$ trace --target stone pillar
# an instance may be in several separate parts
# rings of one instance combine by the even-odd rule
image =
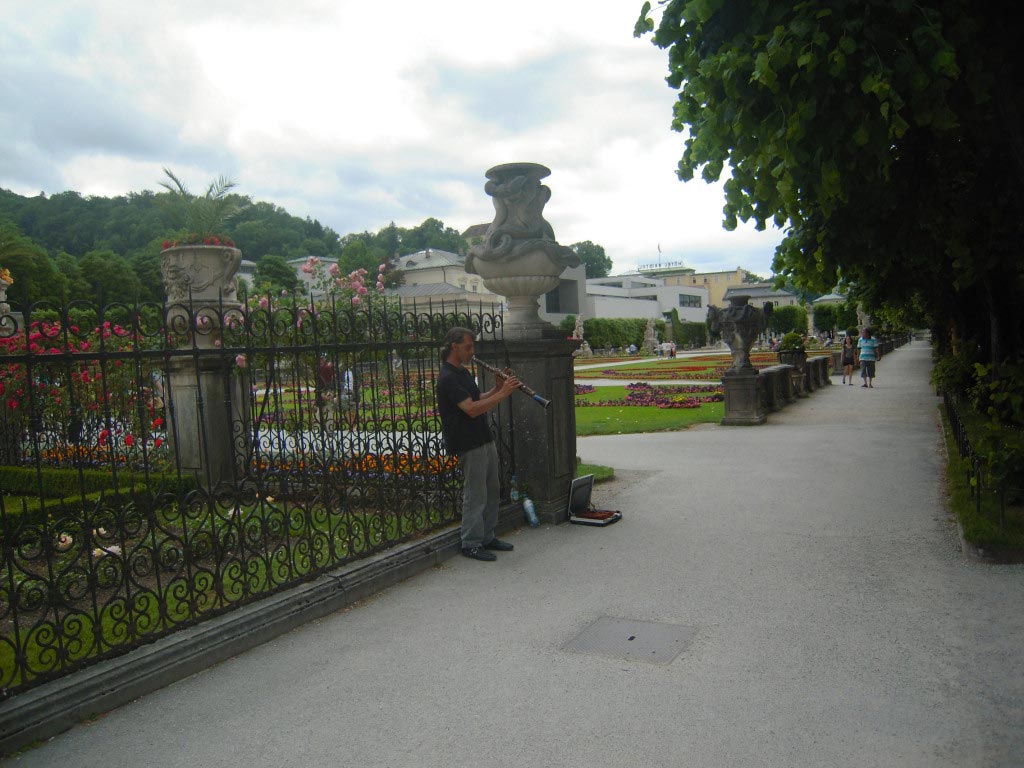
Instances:
[[[759,373],[738,373],[727,371],[722,375],[723,390],[725,398],[725,415],[720,424],[728,426],[742,426],[763,424],[766,420],[766,415],[760,395]]]
[[[515,465],[519,484],[527,486],[541,521],[559,524],[567,520],[568,492],[576,468],[576,445],[572,354],[578,342],[562,339],[506,340],[498,349],[497,358],[507,354],[509,365],[520,379],[539,394],[551,400],[551,406],[545,409],[525,395],[515,394],[507,402],[511,412]],[[482,389],[489,388],[494,383],[489,377]]]
[[[167,296],[166,319],[168,331],[178,342],[178,348],[191,348],[192,355],[172,358],[165,383],[168,432],[176,458],[183,471],[197,476],[204,487],[211,490],[220,485],[233,483],[240,471],[239,459],[248,454],[246,447],[249,431],[246,427],[248,394],[238,370],[234,356],[220,348],[225,322],[233,315],[240,319],[236,274],[242,255],[238,249],[220,246],[197,246],[187,245],[166,249],[161,254],[161,270]]]
[[[231,484],[241,472],[249,431],[247,427],[248,415],[247,396],[233,360],[224,356],[174,359],[170,362],[165,389],[168,431],[183,474],[198,476],[201,486],[212,490],[223,484]]]

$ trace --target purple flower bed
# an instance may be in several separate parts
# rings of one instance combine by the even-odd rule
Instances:
[[[593,400],[576,399],[575,403],[576,407],[611,407],[634,406],[651,406],[661,408],[699,408],[703,403],[724,401],[724,395],[720,387],[712,390],[693,386],[678,387],[672,386],[655,386],[645,383],[632,383],[625,386],[629,393],[623,399],[592,401]]]

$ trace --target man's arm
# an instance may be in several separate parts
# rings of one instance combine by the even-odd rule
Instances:
[[[474,401],[472,398],[466,398],[457,404],[462,411],[472,418],[488,412],[512,394],[518,388],[520,383],[517,378],[510,376],[487,392],[481,395],[480,399]]]

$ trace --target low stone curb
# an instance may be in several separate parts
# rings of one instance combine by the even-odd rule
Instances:
[[[106,712],[266,642],[305,623],[337,611],[453,557],[460,552],[460,531],[456,525],[440,532],[341,567],[312,581],[267,597],[158,640],[153,643],[20,693],[0,705],[0,758],[37,741],[47,739],[86,719]],[[522,513],[519,506],[502,508],[497,529],[503,532],[519,525]]]

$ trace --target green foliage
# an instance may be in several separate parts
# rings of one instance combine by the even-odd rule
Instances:
[[[773,271],[810,290],[827,290],[841,280],[873,315],[890,308],[905,311],[907,325],[921,320],[978,339],[988,360],[999,361],[1021,349],[1024,317],[1018,310],[1024,285],[1019,252],[1024,233],[1024,136],[1019,115],[1024,113],[1018,46],[1002,4],[931,0],[915,3],[871,0],[861,3],[779,3],[768,0],[670,0],[659,4],[661,19],[651,18],[651,3],[644,4],[635,34],[653,33],[653,43],[669,51],[669,84],[679,91],[672,126],[688,134],[677,174],[686,181],[698,173],[707,181],[717,181],[729,165],[725,185],[724,226],[732,230],[740,220],[788,228],[774,259]]]
[[[796,305],[784,305],[786,306],[775,307],[771,317],[770,326],[775,333],[782,334],[794,331],[802,334],[806,332],[808,321],[806,310]]]
[[[709,335],[708,323],[704,322],[694,322],[680,320],[677,309],[673,308],[669,315],[669,322],[672,331],[671,338],[682,349],[707,346]]]
[[[13,225],[0,223],[0,266],[9,270],[14,280],[13,285],[7,291],[8,300],[15,312],[28,301],[48,300],[59,302],[68,285],[66,278],[58,271],[55,263],[39,245],[24,235]]]
[[[789,332],[784,335],[780,341],[778,351],[794,351],[801,352],[805,351],[805,347],[802,336],[798,333],[794,332]]]
[[[817,330],[825,332],[830,332],[839,325],[837,320],[838,310],[838,305],[828,304],[821,304],[814,308],[813,319],[814,325]]]
[[[273,294],[279,294],[283,290],[293,293],[298,285],[298,278],[294,268],[285,261],[281,256],[268,255],[261,258],[256,265],[255,275],[256,289],[258,293],[269,292]]]
[[[164,172],[169,180],[159,184],[169,192],[168,196],[161,198],[166,214],[181,235],[189,236],[193,234],[199,238],[198,243],[208,237],[226,235],[224,228],[230,220],[239,214],[245,205],[237,197],[228,194],[237,184],[222,175],[210,183],[204,195],[198,196],[190,192],[179,178],[169,168],[163,168]]]
[[[341,255],[338,260],[338,264],[341,271],[346,274],[359,269],[365,269],[369,271],[376,271],[378,265],[390,257],[381,245],[375,243],[372,237],[367,238],[360,235],[358,236],[347,236],[342,241]]]
[[[430,248],[442,249],[453,253],[464,253],[467,245],[459,232],[453,228],[445,226],[443,222],[435,218],[429,218],[413,229],[396,228],[393,224],[378,233],[374,246],[383,250],[383,256],[389,258],[400,248],[402,255]],[[388,237],[398,236],[393,250],[389,251],[386,248]],[[383,259],[378,259],[377,264]]]
[[[1019,562],[1024,555],[1024,515],[1018,500],[1009,495],[1001,500],[1011,504],[1004,517],[1000,509],[1000,496],[997,490],[991,487],[979,488],[977,483],[967,480],[973,471],[966,459],[960,457],[951,431],[946,428],[946,454],[948,458],[948,466],[945,475],[950,498],[950,506],[961,526],[964,538],[972,544],[997,557]],[[969,413],[961,412],[974,444],[978,443],[984,428],[973,420]],[[943,423],[949,425],[943,412]]]
[[[839,329],[844,329],[850,326],[856,326],[857,321],[856,306],[848,301],[841,304],[821,304],[814,307],[814,324],[816,329],[827,332]]]
[[[606,254],[604,247],[588,240],[572,244],[570,248],[580,257],[581,262],[585,267],[585,273],[587,278],[605,277],[609,275],[613,265],[612,261]]]
[[[956,354],[948,353],[936,359],[931,375],[931,382],[937,391],[947,393],[957,398],[963,397],[974,385],[976,381],[975,361],[966,353]]]
[[[590,474],[594,474],[594,484],[614,480],[614,469],[609,466],[590,464],[579,462],[576,467],[575,477],[582,477]]]
[[[102,499],[109,504],[126,502],[129,498],[147,494],[147,489],[162,493],[184,493],[195,489],[196,485],[193,478],[151,474],[147,477],[126,473],[119,475],[116,489],[109,471],[47,468],[38,471],[34,468],[0,465],[0,486],[3,490],[5,513],[9,516],[34,515],[43,509],[56,517],[83,509],[83,505],[94,504]]]
[[[592,318],[584,320],[584,337],[593,349],[625,348],[632,344],[640,348],[643,342],[647,321],[639,318]],[[655,332],[664,336],[665,324],[663,320],[657,320],[655,324]]]
[[[88,284],[89,288],[87,295],[81,298],[95,302],[109,303],[113,296],[115,301],[130,297],[133,304],[141,290],[141,283],[127,259],[109,250],[89,251],[77,263],[79,277],[78,282]]]
[[[971,390],[971,398],[976,411],[985,415],[995,424],[1018,428],[1024,427],[1024,365],[1006,363],[998,367],[978,363],[974,365],[976,379],[976,383]]]

